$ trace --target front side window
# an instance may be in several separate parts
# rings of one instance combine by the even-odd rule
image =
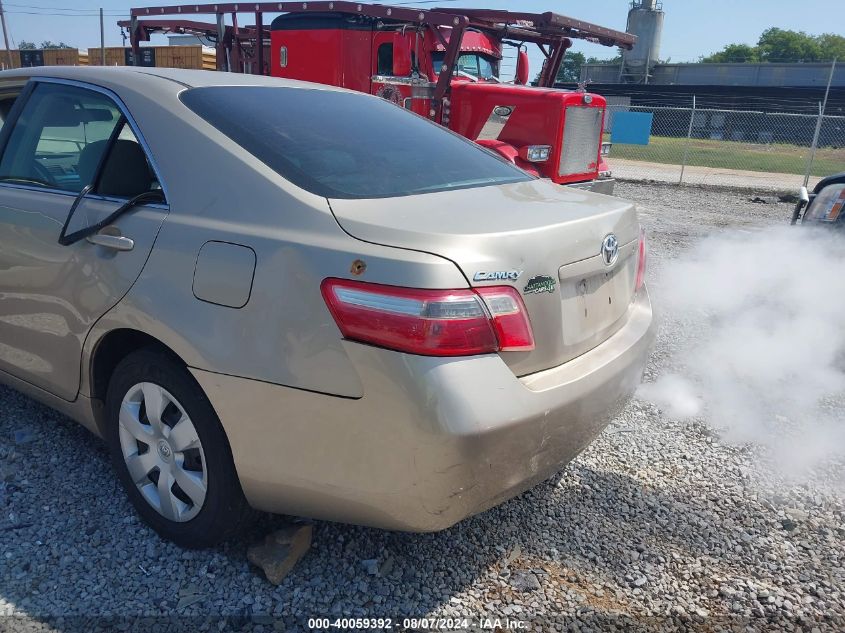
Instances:
[[[0,182],[26,184],[77,192],[88,185],[113,133],[122,120],[118,108],[108,97],[96,92],[72,86],[48,83],[38,83],[20,116],[16,121],[0,162]],[[86,164],[93,164],[95,168],[86,170]]]
[[[383,43],[378,47],[377,56],[377,74],[383,76],[388,76],[393,75],[393,43]]]
[[[492,57],[480,54],[470,53],[472,54],[461,54],[458,59],[455,68],[459,72],[465,73],[477,78],[485,80],[497,80],[499,73],[499,61]],[[443,66],[445,56],[445,52],[435,52],[432,57],[434,73],[439,74]]]
[[[355,93],[331,90],[276,87],[222,86],[189,89],[180,95],[186,106],[289,181],[313,193],[329,198],[380,198],[516,182],[532,179],[526,173],[456,134],[384,100]]]

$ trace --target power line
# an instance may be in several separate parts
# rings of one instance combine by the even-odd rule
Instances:
[[[28,11],[6,10],[5,13],[9,14],[45,16],[56,17],[98,17],[100,12],[84,13],[62,13],[42,12]],[[104,15],[111,17],[118,17],[129,16],[129,12],[122,13],[104,13]]]
[[[804,58],[800,59],[788,58],[772,58],[768,57],[764,59],[750,60],[747,58],[727,58],[722,61],[712,62],[705,62],[701,61],[701,57],[697,58],[678,58],[677,60],[667,57],[667,61],[658,62],[658,65],[685,64],[708,65],[714,64],[729,63],[764,64],[771,63],[815,63],[830,64],[834,59],[822,59]],[[595,62],[584,62],[591,65],[595,64],[618,65],[619,61],[604,60],[600,60]]]
[[[18,4],[6,2],[6,7],[12,7],[30,9],[37,9],[52,10],[72,12],[84,12],[97,11],[100,9],[96,7],[81,8],[77,7],[42,6],[38,5]],[[110,9],[113,10],[123,10],[123,8],[119,9]],[[130,10],[129,8],[125,8],[126,12]]]
[[[68,7],[46,6],[25,4],[9,3],[7,1],[6,6],[24,9],[29,9],[50,10],[66,12],[82,12],[87,13],[100,11],[98,7],[88,7],[80,8],[76,7],[72,8]],[[419,0],[408,2],[387,2],[388,4],[406,6],[432,4],[440,4],[456,2],[464,0]],[[119,9],[112,9],[109,11],[119,11],[128,13],[131,9],[128,7]],[[377,4],[386,4],[380,2]]]

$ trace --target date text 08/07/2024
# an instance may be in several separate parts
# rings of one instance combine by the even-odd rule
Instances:
[[[310,630],[354,629],[363,630],[401,630],[432,631],[453,630],[457,631],[472,630],[523,630],[528,628],[528,622],[524,620],[483,616],[478,618],[333,618],[309,618],[307,623]]]

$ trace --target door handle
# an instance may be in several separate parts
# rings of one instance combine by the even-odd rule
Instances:
[[[94,234],[86,238],[90,243],[117,251],[131,251],[134,247],[134,240],[126,237],[106,234],[102,233]]]

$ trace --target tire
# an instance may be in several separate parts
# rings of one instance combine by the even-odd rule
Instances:
[[[248,507],[236,473],[228,441],[217,416],[206,396],[186,368],[167,354],[152,348],[145,348],[130,354],[117,365],[110,380],[106,401],[107,428],[106,437],[113,466],[122,485],[140,517],[163,538],[183,547],[199,549],[213,546],[232,537],[246,527],[257,514]]]

